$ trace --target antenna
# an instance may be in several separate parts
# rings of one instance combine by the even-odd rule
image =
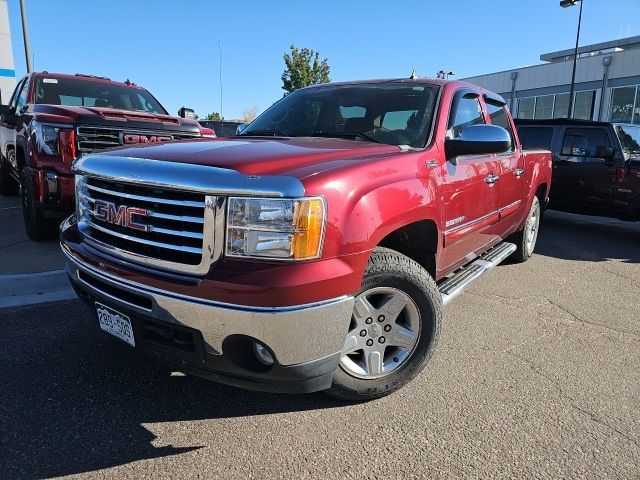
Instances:
[[[417,73],[415,68],[414,68],[411,73],[410,78],[411,80],[415,80],[419,79],[419,77]]]
[[[223,94],[222,73],[222,55],[221,40],[219,40],[219,71],[220,93],[220,116],[222,120],[224,118],[223,113]]]

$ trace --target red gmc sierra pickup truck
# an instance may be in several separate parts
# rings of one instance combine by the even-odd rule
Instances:
[[[33,240],[40,240],[56,235],[60,221],[74,211],[74,182],[71,167],[73,161],[84,154],[132,143],[152,143],[201,136],[199,124],[194,120],[171,116],[148,91],[130,82],[115,82],[107,78],[76,74],[70,75],[41,72],[28,75],[19,81],[8,105],[0,105],[0,195],[16,195],[22,186],[22,202],[26,231]]]
[[[546,151],[523,151],[504,100],[496,94],[459,81],[407,79],[318,85],[295,91],[269,108],[236,137],[129,147],[83,157],[75,163],[77,211],[61,225],[61,246],[67,258],[67,273],[79,296],[91,306],[102,329],[188,373],[247,388],[279,392],[307,392],[325,390],[335,397],[354,401],[371,399],[391,393],[415,377],[431,358],[440,333],[444,307],[467,286],[508,257],[522,263],[533,254],[541,212],[547,201],[551,178],[551,154]]]

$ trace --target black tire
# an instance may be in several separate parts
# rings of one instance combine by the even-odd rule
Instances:
[[[366,268],[360,291],[356,297],[363,295],[370,291],[385,289],[396,291],[412,300],[412,312],[419,314],[419,330],[415,332],[416,343],[401,364],[388,373],[382,373],[376,378],[356,378],[343,364],[344,356],[334,374],[332,387],[324,392],[334,398],[354,402],[367,401],[385,396],[401,388],[422,371],[432,356],[438,341],[442,324],[443,312],[442,299],[434,280],[424,268],[409,258],[391,249],[377,247],[373,252]],[[398,320],[394,319],[389,322],[396,324],[408,313],[404,309],[399,311]],[[352,327],[357,330],[360,326],[355,326],[356,308],[354,308]],[[397,348],[389,345],[383,348],[383,355],[386,359],[386,348]],[[392,362],[398,361],[391,349]],[[385,325],[385,331],[393,327]]]
[[[513,254],[508,258],[514,262],[522,263],[528,260],[533,254],[537,240],[539,230],[541,215],[541,207],[538,198],[534,197],[531,208],[528,215],[522,230],[512,235],[506,240],[515,244],[517,248]]]
[[[9,167],[5,160],[0,157],[0,193],[4,196],[16,196],[19,192],[19,185],[9,173]]]
[[[26,232],[31,239],[35,241],[49,240],[56,236],[58,223],[53,219],[43,217],[42,213],[37,209],[31,176],[26,174],[24,169],[20,173],[22,189],[22,194],[21,198]]]

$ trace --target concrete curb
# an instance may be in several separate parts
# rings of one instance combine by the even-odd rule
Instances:
[[[55,271],[31,274],[0,275],[0,308],[15,307],[73,299],[77,297],[69,282],[66,274],[64,270],[57,270]]]

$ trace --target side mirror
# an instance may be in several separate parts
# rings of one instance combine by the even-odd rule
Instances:
[[[238,135],[248,127],[248,124],[241,124],[236,127],[236,133],[234,134]]]
[[[194,110],[190,108],[185,107],[181,107],[178,113],[179,117],[184,118],[186,118],[196,120],[196,115]]]
[[[595,152],[595,157],[600,158],[607,160],[613,160],[614,156],[615,156],[615,152],[613,148],[609,146],[597,146]]]
[[[8,105],[0,105],[0,116],[8,115],[12,114],[12,108]]]
[[[447,158],[455,164],[456,162],[456,157],[464,155],[483,155],[504,153],[510,150],[512,146],[511,138],[509,132],[503,128],[495,125],[475,125],[464,128],[461,132],[459,138],[455,139],[447,139],[445,143],[445,147]]]

